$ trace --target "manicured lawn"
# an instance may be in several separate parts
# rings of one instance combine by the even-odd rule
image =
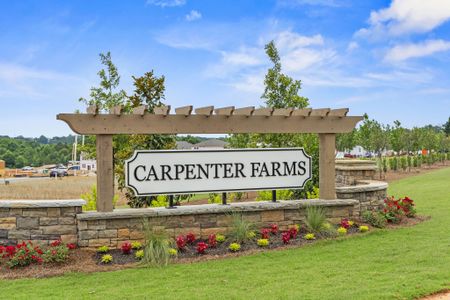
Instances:
[[[71,274],[66,276],[46,279],[20,280],[0,282],[0,295],[4,298],[57,298],[122,299],[141,298],[192,299],[409,299],[450,287],[450,168],[392,183],[389,192],[397,196],[409,196],[415,200],[420,214],[433,216],[431,220],[413,227],[394,230],[379,230],[365,235],[332,241],[323,241],[304,248],[268,252],[250,256],[185,265],[172,265],[163,269],[133,269],[107,273],[85,274]]]

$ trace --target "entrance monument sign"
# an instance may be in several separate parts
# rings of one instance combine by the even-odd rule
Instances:
[[[291,148],[287,149],[277,148],[275,149],[250,149],[228,150],[191,150],[187,151],[173,150],[152,151],[138,150],[125,164],[126,168],[125,173],[126,185],[134,190],[136,196],[145,196],[163,194],[181,194],[205,192],[222,192],[256,190],[293,189],[302,188],[311,177],[311,159],[302,148]]]

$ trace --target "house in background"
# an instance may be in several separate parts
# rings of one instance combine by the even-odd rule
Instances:
[[[222,149],[227,148],[229,143],[226,142],[218,139],[209,139],[204,141],[203,141],[193,145],[193,149],[212,150],[218,150]]]
[[[190,143],[185,141],[176,141],[176,149],[181,150],[188,150],[193,149],[193,144]]]

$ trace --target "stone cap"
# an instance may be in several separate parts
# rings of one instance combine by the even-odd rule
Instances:
[[[335,161],[335,169],[338,170],[356,170],[354,171],[363,170],[377,170],[377,165],[375,161],[369,160],[349,159],[340,159]]]
[[[112,212],[84,212],[76,215],[78,220],[118,219],[142,217],[176,216],[178,215],[227,213],[249,211],[283,210],[288,209],[297,209],[311,205],[329,207],[355,205],[359,203],[357,200],[349,199],[323,200],[319,199],[310,199],[306,200],[283,200],[275,202],[266,201],[252,202],[246,202],[232,203],[228,205],[214,204],[191,205],[185,206],[179,206],[173,209],[163,208],[165,207],[126,209],[117,209]]]
[[[85,200],[79,199],[70,199],[68,200],[0,200],[0,208],[45,208],[66,207],[80,207],[86,204]]]
[[[355,185],[336,186],[336,192],[339,193],[350,193],[365,192],[382,190],[386,190],[388,187],[388,183],[380,181],[370,180],[358,180]]]

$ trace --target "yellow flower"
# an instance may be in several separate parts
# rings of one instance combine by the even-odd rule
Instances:
[[[315,237],[314,233],[309,233],[307,234],[303,237],[307,240],[314,240],[315,238]]]
[[[359,231],[363,233],[368,231],[369,229],[369,227],[367,226],[361,225],[363,226],[359,226]]]
[[[339,235],[346,235],[347,233],[347,229],[343,227],[339,227],[337,230],[337,231]]]

